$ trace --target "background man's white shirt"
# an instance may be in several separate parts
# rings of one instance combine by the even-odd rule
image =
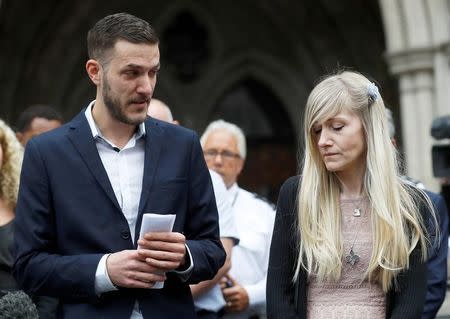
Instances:
[[[225,314],[224,318],[246,318],[255,311],[259,313],[265,313],[266,295],[266,284],[269,255],[274,222],[275,218],[275,210],[271,205],[260,199],[254,194],[247,191],[234,184],[228,190],[229,195],[232,202],[232,209],[239,235],[240,240],[239,244],[233,248],[232,262],[232,266],[229,272],[232,277],[236,279],[239,284],[245,288],[249,297],[249,310],[242,312]]]
[[[228,192],[221,176],[212,170],[209,170],[210,173],[215,195],[219,218],[219,225],[221,238],[225,237],[239,240],[238,232],[232,211],[231,210],[231,203]],[[222,294],[221,289],[219,284],[217,284],[209,291],[195,298],[194,303],[197,308],[203,309],[215,312],[218,312],[221,308],[225,306],[225,301]]]

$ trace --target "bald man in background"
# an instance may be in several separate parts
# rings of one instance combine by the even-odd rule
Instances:
[[[174,124],[179,125],[179,122],[176,120],[174,120],[170,109],[165,103],[160,100],[153,98],[152,98],[150,102],[149,107],[147,113],[147,115],[153,118],[157,119]]]
[[[219,218],[220,239],[227,255],[225,263],[219,270],[215,277],[211,280],[201,282],[190,286],[198,319],[217,319],[222,317],[226,303],[222,294],[219,282],[228,272],[231,268],[231,256],[233,247],[239,243],[239,234],[231,210],[231,202],[224,182],[220,175],[210,169],[210,172],[218,210]],[[174,120],[170,108],[162,101],[152,98],[147,113],[148,116],[163,121],[179,125],[178,121]]]

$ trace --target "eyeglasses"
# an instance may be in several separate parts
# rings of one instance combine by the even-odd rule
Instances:
[[[214,159],[218,156],[221,156],[221,158],[226,160],[230,160],[234,158],[240,158],[240,155],[236,153],[229,151],[225,150],[220,152],[218,150],[214,149],[212,149],[204,151],[204,155],[207,160]]]

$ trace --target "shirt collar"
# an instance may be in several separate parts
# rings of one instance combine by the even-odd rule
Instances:
[[[234,194],[238,191],[239,187],[237,183],[234,183],[228,190],[228,191],[230,194]]]
[[[85,111],[85,115],[94,138],[101,137],[99,138],[105,139],[102,134],[100,130],[98,128],[92,115],[92,110],[95,103],[94,99],[88,106]],[[138,126],[134,136],[135,140],[137,140],[146,135],[146,130],[144,121],[138,125]]]

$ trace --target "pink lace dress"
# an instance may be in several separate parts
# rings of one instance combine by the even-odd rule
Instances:
[[[367,208],[369,199],[365,198],[352,200],[341,200],[342,224],[342,228],[344,243],[344,257],[341,277],[338,282],[319,282],[315,276],[310,276],[308,284],[307,314],[307,318],[312,319],[352,319],[356,318],[361,319],[367,318],[374,319],[385,319],[386,295],[378,284],[369,283],[364,277],[371,256],[372,248],[372,235],[370,213]],[[359,261],[352,265],[346,262],[345,258],[349,253],[354,241],[353,252],[359,256]],[[353,216],[353,209],[359,205],[361,209],[361,216],[357,217]]]

